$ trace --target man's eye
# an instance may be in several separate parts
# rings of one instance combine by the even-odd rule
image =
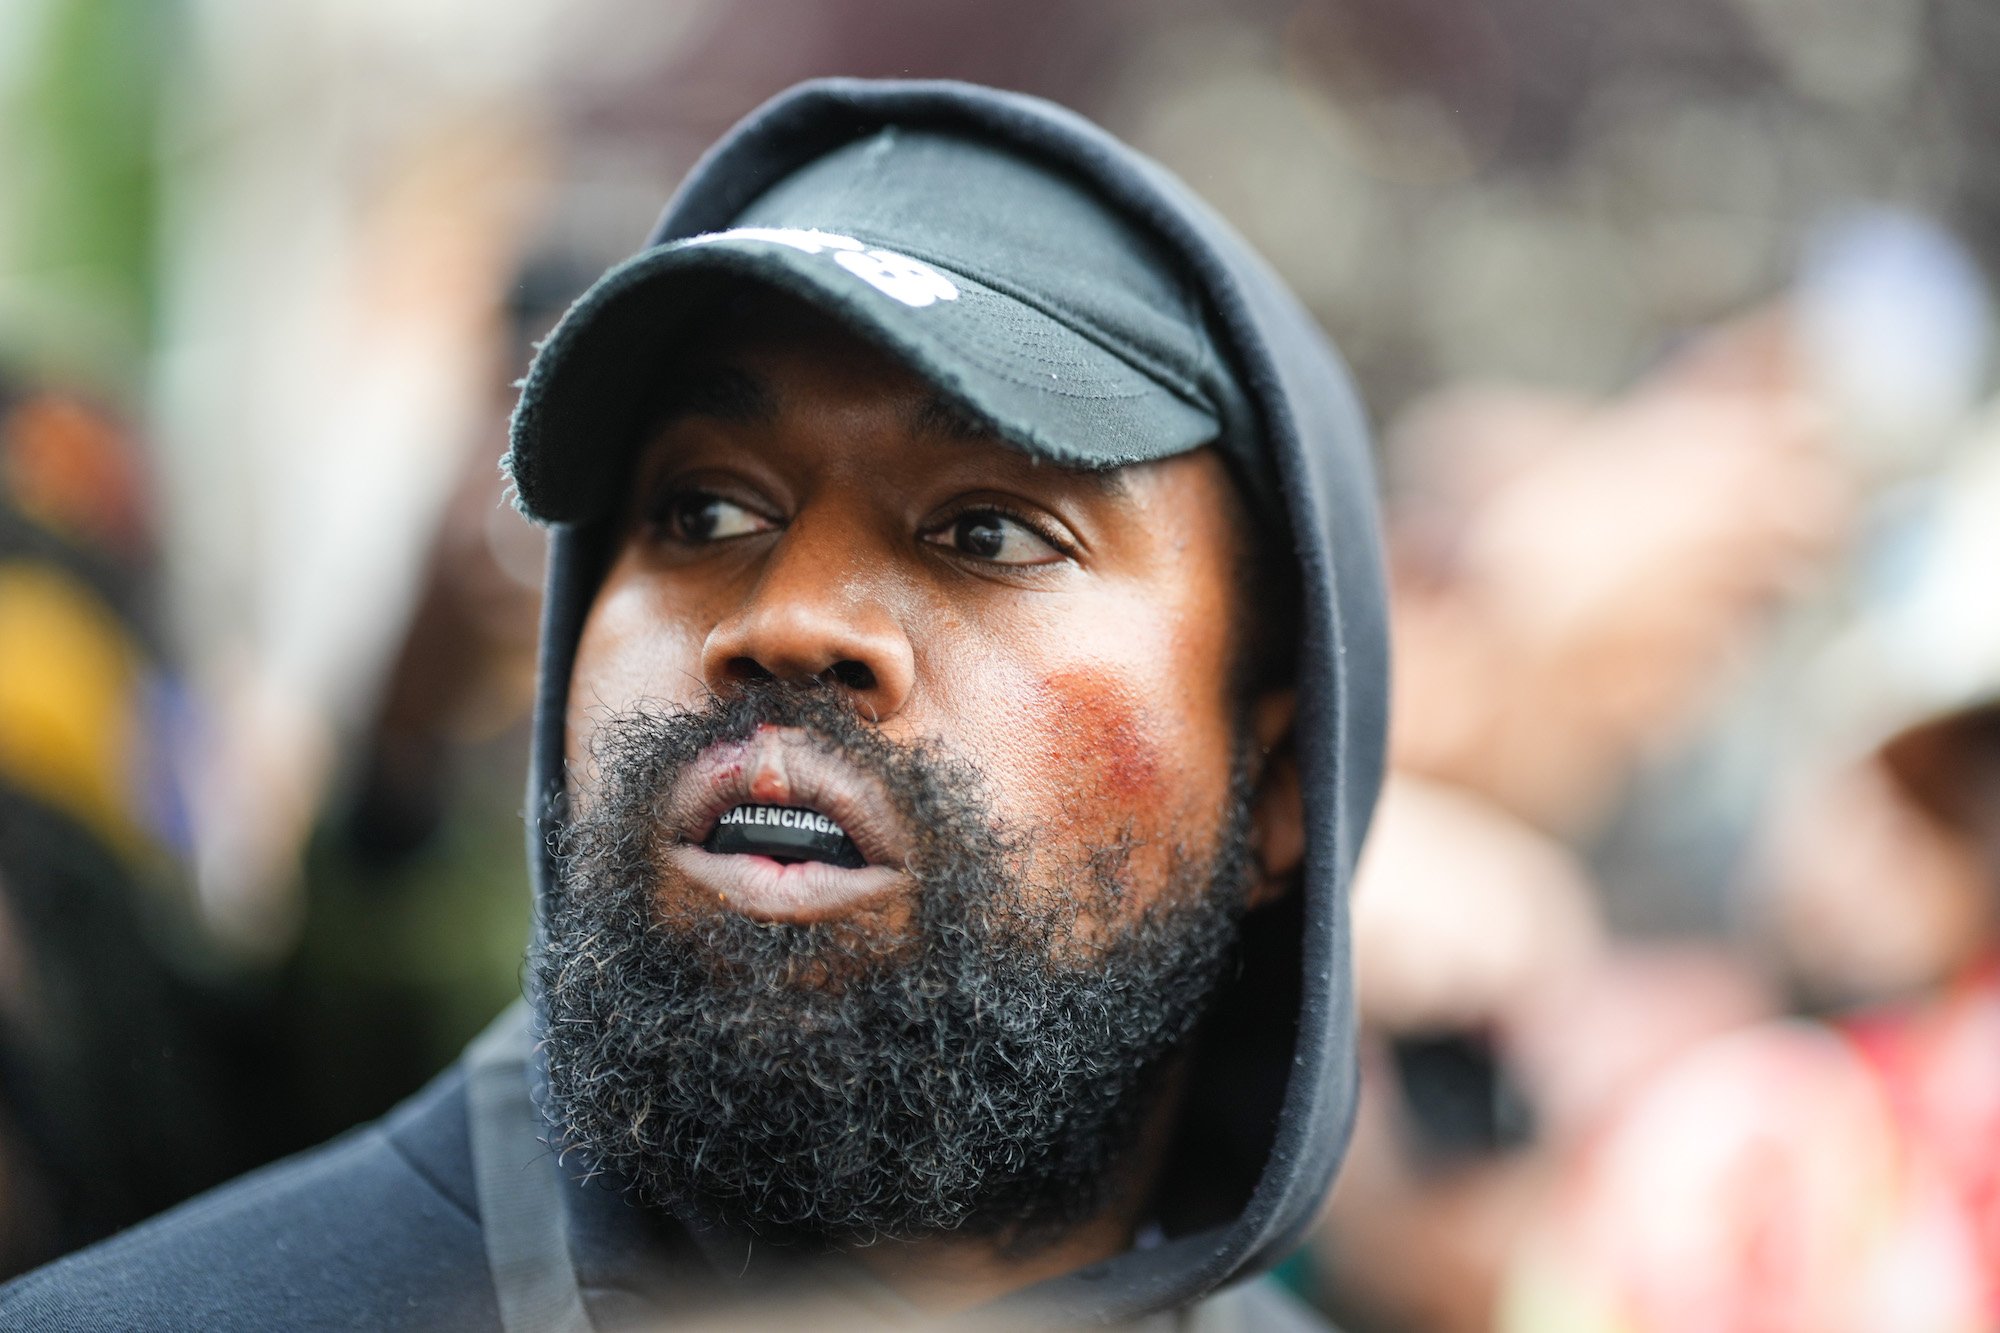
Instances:
[[[1051,563],[1064,557],[1048,540],[1020,521],[996,511],[978,510],[961,514],[948,525],[929,534],[927,539],[971,557],[992,563],[1007,565],[1034,565]]]
[[[706,543],[767,531],[773,526],[768,520],[733,502],[715,494],[703,492],[682,492],[668,497],[662,506],[658,520],[666,535],[673,539],[691,543]]]

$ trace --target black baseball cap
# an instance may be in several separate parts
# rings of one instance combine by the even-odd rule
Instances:
[[[1214,442],[1222,447],[1258,508],[1271,487],[1245,398],[1220,353],[1195,287],[1146,232],[1063,171],[979,139],[946,132],[890,127],[830,152],[776,183],[725,229],[657,245],[612,268],[575,303],[542,345],[521,387],[507,462],[523,512],[544,522],[585,522],[608,513],[621,492],[630,455],[688,343],[690,319],[732,283],[761,282],[817,306],[906,362],[976,420],[1033,454],[1070,466],[1102,470],[1176,455]]]

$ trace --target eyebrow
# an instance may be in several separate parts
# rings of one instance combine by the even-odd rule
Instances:
[[[997,431],[939,393],[932,392],[919,399],[910,410],[908,423],[913,432],[953,441],[986,440],[997,438]]]
[[[926,395],[909,409],[908,423],[913,432],[944,441],[961,442],[997,442],[1016,447],[1000,432],[940,393]],[[1037,465],[1053,466],[1109,497],[1123,497],[1130,492],[1120,468],[1082,468],[1049,460],[1024,452],[1024,456]]]
[[[741,367],[726,365],[695,366],[677,374],[663,388],[652,416],[658,427],[688,416],[701,416],[733,424],[769,424],[779,417],[779,398],[763,378]]]
[[[663,388],[653,415],[656,430],[680,419],[697,415],[731,424],[758,425],[774,423],[781,415],[779,397],[765,378],[738,365],[714,364],[693,366],[676,374]],[[945,442],[1009,442],[995,429],[940,393],[931,392],[916,400],[907,412],[907,423],[912,432]],[[1054,466],[1104,495],[1115,498],[1127,496],[1129,489],[1121,468],[1081,468],[1024,454],[1032,463]]]

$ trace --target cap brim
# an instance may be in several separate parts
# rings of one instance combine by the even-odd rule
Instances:
[[[946,267],[837,236],[813,249],[815,233],[785,232],[781,241],[749,229],[683,240],[644,252],[610,271],[576,302],[542,346],[524,382],[512,422],[509,466],[523,511],[543,522],[583,522],[604,514],[618,493],[631,448],[684,346],[685,319],[731,279],[759,282],[800,297],[884,347],[1003,438],[1052,461],[1095,470],[1173,456],[1215,440],[1220,426],[1213,412],[1176,394],[1083,334],[1026,302]]]

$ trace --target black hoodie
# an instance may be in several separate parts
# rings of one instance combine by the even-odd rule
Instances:
[[[1308,835],[1300,891],[1246,922],[1241,985],[1228,987],[1198,1040],[1181,1134],[1164,1173],[1151,1242],[1011,1298],[1009,1306],[1067,1323],[1119,1322],[1190,1305],[1285,1258],[1314,1220],[1348,1140],[1357,1087],[1347,906],[1350,876],[1380,782],[1387,696],[1386,624],[1367,430],[1346,373],[1317,326],[1259,258],[1177,179],[1075,115],[1039,100],[953,83],[823,80],[792,89],[755,112],[695,166],[647,244],[723,229],[772,184],[825,153],[889,125],[969,132],[1071,171],[1154,235],[1194,276],[1252,407],[1285,498],[1300,575],[1297,745]],[[773,1257],[731,1237],[709,1235],[557,1171],[538,1141],[546,1129],[519,1088],[527,1044],[519,1021],[497,1028],[430,1086],[385,1118],[323,1148],[257,1173],[0,1291],[0,1323],[9,1328],[574,1327],[581,1311],[601,1326],[668,1318],[761,1289]],[[606,529],[557,526],[548,571],[527,840],[539,899],[548,899],[550,797],[559,789],[569,665],[609,547]]]

